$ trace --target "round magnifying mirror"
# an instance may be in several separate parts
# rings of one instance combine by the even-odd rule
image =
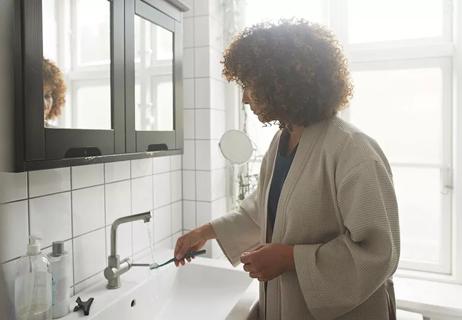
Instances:
[[[219,144],[220,149],[224,157],[234,164],[242,164],[246,162],[251,158],[254,148],[252,142],[248,136],[244,132],[237,130],[230,130],[225,132],[221,138]]]

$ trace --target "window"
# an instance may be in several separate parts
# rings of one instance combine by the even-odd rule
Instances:
[[[461,124],[455,117],[460,97],[456,95],[456,87],[462,80],[462,68],[456,68],[462,58],[456,55],[457,42],[452,30],[458,21],[455,13],[459,8],[450,0],[388,0],[342,0],[316,1],[284,1],[284,4],[254,1],[250,1],[246,8],[246,26],[260,21],[278,18],[296,16],[327,25],[338,37],[349,60],[354,86],[354,96],[349,107],[340,115],[379,142],[388,158],[392,167],[400,212],[401,238],[401,256],[399,271],[408,275],[454,281],[462,280],[462,263],[458,263],[457,248],[462,247],[460,222],[456,218],[457,203],[461,201],[453,187],[458,181],[454,176],[458,161],[456,156],[461,152],[454,134]],[[261,143],[257,151],[260,155],[264,153],[276,128],[272,127],[259,130],[258,120],[250,112],[246,127],[251,137],[257,144]]]

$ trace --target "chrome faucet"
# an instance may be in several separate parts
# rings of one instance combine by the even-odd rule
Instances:
[[[151,217],[151,212],[148,211],[143,213],[122,217],[117,219],[112,223],[111,232],[111,251],[108,257],[108,264],[104,271],[104,277],[108,280],[107,289],[115,289],[120,287],[120,276],[131,268],[132,264],[129,257],[125,258],[122,261],[117,253],[117,229],[120,224],[131,222],[139,220],[142,220],[146,223],[150,221]]]

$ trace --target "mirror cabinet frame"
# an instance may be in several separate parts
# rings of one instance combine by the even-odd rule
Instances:
[[[111,57],[111,117],[112,129],[104,130],[54,128],[45,128],[43,117],[43,81],[42,68],[43,46],[42,23],[42,0],[18,0],[16,3],[15,18],[16,23],[14,52],[15,58],[15,140],[14,171],[25,171],[133,159],[176,154],[181,154],[183,147],[183,96],[182,73],[182,12],[187,11],[187,7],[178,0],[106,0],[110,3]],[[136,14],[173,32],[173,52],[174,56],[173,71],[173,115],[174,123],[172,131],[135,131],[134,19]]]

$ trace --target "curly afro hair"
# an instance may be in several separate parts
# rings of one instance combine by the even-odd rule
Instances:
[[[340,110],[346,107],[352,95],[352,86],[346,59],[337,40],[331,32],[322,26],[303,20],[282,20],[278,23],[264,23],[258,24],[244,30],[236,36],[224,53],[223,67],[223,75],[229,81],[236,81],[242,88],[249,87],[253,93],[252,97],[264,107],[263,118],[265,123],[277,123],[281,128],[285,127],[289,128],[293,125],[306,126],[334,116]]]
[[[66,86],[63,75],[61,71],[58,66],[49,60],[44,58],[42,63],[43,85],[50,85],[52,89],[52,93],[53,103],[51,109],[47,115],[45,120],[52,120],[56,118],[60,115],[65,102]]]

